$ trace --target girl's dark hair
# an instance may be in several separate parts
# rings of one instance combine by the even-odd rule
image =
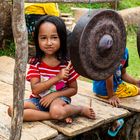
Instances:
[[[44,22],[49,22],[55,25],[57,30],[58,35],[60,39],[60,48],[56,53],[56,55],[57,59],[61,61],[61,63],[66,63],[67,59],[67,33],[65,24],[62,19],[59,19],[61,18],[54,16],[46,15],[42,17],[38,20],[38,21],[35,26],[34,39],[36,50],[36,60],[41,60],[41,58],[45,55],[43,51],[40,49],[38,39],[39,31],[41,24],[46,23]]]

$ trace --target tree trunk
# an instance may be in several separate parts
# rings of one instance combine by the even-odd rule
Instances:
[[[11,3],[5,0],[0,0],[0,48],[3,48],[5,45],[5,39],[11,38],[10,39],[14,36],[12,35],[11,20]]]

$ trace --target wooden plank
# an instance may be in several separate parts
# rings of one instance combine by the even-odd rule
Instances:
[[[97,118],[97,119],[93,121],[88,119],[84,120],[86,119],[81,117],[78,117],[74,118],[74,120],[72,124],[66,124],[65,122],[55,121],[44,121],[42,122],[50,126],[55,129],[57,129],[57,130],[65,135],[72,137],[70,136],[75,136],[77,135],[85,132],[95,128],[101,125],[104,120],[100,118]]]
[[[15,60],[12,58],[5,56],[1,56],[0,59],[0,81],[7,83],[12,85],[13,84],[14,70]],[[26,82],[26,90],[32,91],[31,90],[30,84],[27,80]],[[30,65],[27,65],[27,70],[29,66]]]
[[[52,128],[47,125],[40,122],[27,122],[25,123],[24,121],[23,126],[23,132],[25,132],[32,136],[33,136],[38,140],[50,139],[56,137],[58,134],[57,130],[56,130]]]
[[[140,112],[140,95],[137,96],[126,98],[121,99],[121,102],[123,103],[120,103],[121,107],[125,108],[129,110],[135,111],[136,112]]]
[[[13,86],[6,83],[0,81],[1,92],[0,95],[0,102],[6,105],[12,105],[13,99],[13,93],[12,95],[13,91]],[[29,98],[30,92],[31,91],[25,91],[25,98]]]
[[[54,137],[58,135],[58,134],[57,130],[54,129],[40,122],[25,122],[27,123],[23,123],[23,127],[21,140],[38,140],[49,139]],[[0,113],[1,111],[0,116],[0,136],[8,140],[10,133],[10,129],[11,119],[8,115],[7,112],[8,106],[4,105],[0,103]]]
[[[131,111],[140,112],[140,95],[137,96],[125,98],[121,98],[121,102],[119,106],[120,107],[127,109]],[[103,101],[107,103],[108,103],[108,100],[100,98],[95,95],[96,94],[92,92],[92,84],[90,83],[78,80],[78,93],[86,96],[91,96],[89,97],[95,98],[101,101]]]
[[[78,90],[80,90],[80,87],[84,87],[81,89],[85,88],[83,89],[87,89],[91,91],[92,91],[92,83],[83,81],[81,80],[77,80],[78,86],[79,87]]]
[[[14,73],[13,74],[14,70],[15,60],[13,58],[5,56],[1,56],[0,59],[0,72],[3,71],[6,73],[9,73],[13,75]]]
[[[5,56],[1,56],[0,59],[0,80],[7,83],[12,84],[13,84],[14,70],[15,60],[12,58]]]
[[[61,19],[63,19],[65,21],[74,21],[76,19],[72,17],[63,17],[65,16],[61,17]]]
[[[137,96],[125,98],[121,98],[121,100],[120,98],[121,102],[119,106],[120,107],[127,109],[131,111],[140,112],[140,105],[139,107],[140,101],[140,95]],[[88,89],[84,87],[79,86],[79,94],[86,95],[84,96],[89,96],[93,98],[95,98],[101,101],[108,103],[108,100],[107,99],[103,99],[96,96],[95,93],[94,93]]]
[[[140,112],[140,95],[138,95],[133,97],[123,98],[122,97],[121,102],[119,106],[120,107],[127,109],[131,111],[138,112]],[[105,99],[102,99],[96,96],[95,97],[95,98],[101,101],[103,101],[107,103],[109,102]]]
[[[117,108],[113,107],[110,105],[95,99],[92,99],[92,106],[94,109],[96,113],[96,118],[97,119],[93,120],[83,117],[75,117],[73,123],[71,124],[66,124],[65,122],[55,121],[42,121],[46,124],[47,124],[56,129],[60,132],[68,136],[74,136],[82,133],[93,129],[99,126],[117,119],[118,118],[130,115],[130,114],[131,113],[126,110],[121,108]],[[79,95],[78,94],[72,98],[72,104],[76,105],[80,105],[89,106],[90,100],[90,98],[85,96]]]
[[[116,119],[121,117],[126,116],[129,114],[129,111],[125,110],[125,109],[113,107],[112,105],[108,104],[105,103],[100,101],[93,98],[89,98],[88,96],[85,96],[77,94],[76,96],[72,97],[72,104],[77,105],[90,106],[90,100],[92,101],[91,106],[92,104],[92,107],[95,111],[97,115],[97,119],[99,116],[99,118],[103,118],[105,121],[105,123],[109,122],[113,120],[117,120]]]
[[[70,13],[60,13],[60,17],[62,18],[63,17],[69,17],[73,15]]]

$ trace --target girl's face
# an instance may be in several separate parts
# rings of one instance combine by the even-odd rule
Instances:
[[[55,55],[55,53],[59,50],[60,46],[60,40],[58,35],[57,30],[55,25],[49,22],[46,22],[42,24],[41,25],[39,29],[39,33],[38,37],[39,45],[40,49],[46,54],[44,55]]]

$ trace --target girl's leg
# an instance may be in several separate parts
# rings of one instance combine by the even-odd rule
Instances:
[[[24,107],[22,108],[27,109],[33,109],[38,110],[34,104],[30,102],[24,102]],[[12,115],[12,113],[13,109],[12,106],[9,106],[8,110],[8,114],[11,118]]]
[[[46,120],[51,119],[50,114],[49,112],[46,112],[38,110],[38,109],[33,103],[29,102],[25,102],[24,105],[23,120],[26,121],[33,121]],[[9,106],[8,111],[9,116],[12,116],[12,112],[13,110],[11,106],[10,108]]]
[[[49,112],[41,111],[31,102],[24,102],[24,111],[23,120],[26,121],[38,121],[51,119],[50,114]]]
[[[30,109],[24,109],[24,113],[23,118],[24,121],[36,121],[47,120],[52,119],[49,112],[42,111],[38,110]]]
[[[78,115],[84,116],[88,118],[95,119],[95,114],[92,108],[81,106],[75,106],[70,104],[66,104],[62,99],[58,98],[56,99],[51,103],[50,110],[50,115],[51,115],[53,119],[57,119],[59,120],[64,119],[70,116],[80,114]]]

